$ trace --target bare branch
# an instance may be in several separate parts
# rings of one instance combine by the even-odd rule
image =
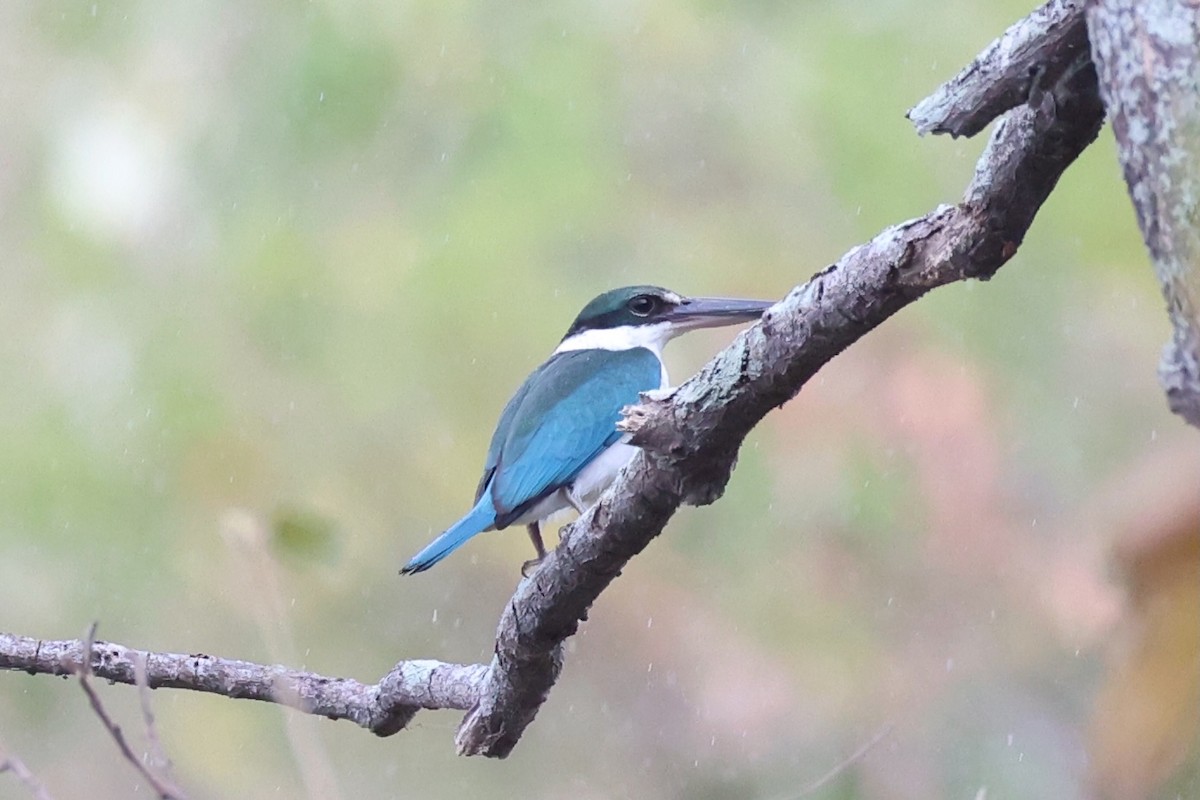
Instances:
[[[899,310],[937,286],[969,278],[987,279],[1015,254],[1036,213],[1064,171],[1097,135],[1104,118],[1091,67],[1065,72],[1063,83],[1048,88],[1037,105],[1016,109],[997,126],[961,204],[937,208],[924,217],[892,227],[800,286],[696,375],[665,397],[648,398],[626,421],[635,443],[643,448],[596,505],[564,532],[563,540],[530,578],[522,582],[500,621],[494,655],[476,707],[466,717],[455,738],[459,753],[507,756],[537,711],[561,670],[561,642],[574,633],[589,607],[629,560],[658,535],[680,504],[708,504],[721,495],[744,437],[769,411],[787,401],[828,361]]]
[[[150,691],[147,675],[147,655],[142,653],[133,653],[135,677],[151,761],[154,767],[162,770],[169,778],[171,763],[159,736],[151,704]]]
[[[239,595],[245,598],[270,658],[275,662],[288,663],[298,660],[294,639],[281,588],[278,564],[268,550],[269,528],[261,518],[247,510],[231,509],[223,515],[220,523],[221,535],[231,553],[229,577],[237,580]],[[338,800],[343,797],[331,759],[316,730],[311,726],[300,724],[296,717],[284,712],[283,725],[296,768],[309,797]],[[280,705],[303,708],[302,701],[290,693],[288,685],[277,683],[275,698]]]
[[[865,742],[850,755],[836,765],[819,778],[803,788],[794,798],[800,798],[810,796],[834,780],[857,762],[863,759],[869,751],[890,734],[894,726],[890,721],[880,727],[870,739]]]
[[[29,791],[36,800],[54,800],[45,786],[29,768],[24,764],[22,760],[0,748],[0,773],[7,771],[12,773]]]
[[[97,624],[93,622],[89,627],[83,646],[83,657],[75,667],[80,686],[88,698],[93,711],[108,731],[125,759],[144,777],[162,800],[185,800],[186,795],[169,781],[154,774],[133,751],[121,728],[115,722],[107,712],[99,696],[91,685],[89,679],[93,673],[91,663],[94,650],[94,640]]]
[[[480,665],[465,666],[425,660],[401,662],[377,684],[363,684],[350,679],[330,677],[281,667],[207,656],[137,651],[112,643],[97,641],[93,646],[91,662],[92,675],[113,682],[136,686],[135,656],[144,656],[147,663],[147,684],[152,688],[179,688],[223,695],[230,698],[280,702],[280,686],[288,705],[310,714],[336,719],[347,719],[382,736],[398,733],[420,708],[467,710],[474,702],[486,667]],[[0,669],[25,671],[31,674],[74,675],[82,662],[85,644],[78,640],[40,640],[0,632]]]
[[[1010,27],[959,74],[909,111],[907,115],[922,136],[927,133],[972,137],[1003,113],[1031,101],[1036,102],[1041,91],[1060,83],[1065,73],[1089,55],[1083,0],[1050,0],[1027,17]]]
[[[1089,6],[1088,21],[1103,96],[1111,118],[1125,179],[1167,303],[1174,330],[1172,340],[1165,349],[1159,371],[1171,409],[1200,429],[1200,6],[1195,2],[1138,2],[1134,0],[1098,0]]]

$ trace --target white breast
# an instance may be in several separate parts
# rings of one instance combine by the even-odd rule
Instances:
[[[573,486],[575,493],[585,504],[590,505],[612,482],[620,470],[631,459],[638,448],[620,441],[609,447],[583,469],[576,478]]]
[[[577,498],[586,506],[590,506],[611,483],[622,467],[633,457],[638,448],[622,442],[618,442],[610,446],[581,470],[573,483],[572,488]],[[563,491],[559,490],[543,499],[510,525],[523,525],[535,522],[544,522],[572,509]]]

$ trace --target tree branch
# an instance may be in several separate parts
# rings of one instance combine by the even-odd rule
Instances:
[[[163,771],[166,779],[174,785],[174,780],[170,774],[171,768],[170,760],[158,734],[156,720],[152,709],[147,674],[147,658],[142,654],[136,652],[133,656],[135,672],[135,678],[147,741],[151,766]]]
[[[402,730],[419,708],[470,709],[455,738],[460,754],[507,756],[534,717],[563,668],[563,641],[575,632],[593,602],[629,560],[658,535],[680,504],[710,504],[722,494],[744,437],[772,409],[792,398],[818,369],[893,314],[937,286],[969,278],[987,279],[1015,254],[1037,212],[1065,170],[1097,134],[1104,118],[1093,69],[1083,57],[1074,33],[1078,12],[1073,4],[1052,2],[1017,25],[978,59],[958,80],[959,90],[943,87],[939,94],[953,95],[956,121],[944,130],[961,133],[977,130],[1006,108],[1014,108],[996,127],[962,201],[886,230],[794,290],[694,377],[668,394],[649,396],[623,422],[641,451],[597,504],[565,531],[562,541],[531,577],[522,581],[499,621],[494,655],[489,665],[456,665],[430,661],[402,661],[376,685],[203,655],[145,654],[148,686],[175,687],[288,704],[313,714],[352,721],[382,736]],[[0,668],[59,675],[70,673],[85,651],[79,641],[42,641],[0,633]],[[133,650],[97,641],[91,658],[95,675],[117,682],[135,684]],[[1019,78],[1038,73],[1036,82]]]
[[[1200,6],[1194,1],[1139,2],[1135,0],[1096,0],[1088,9],[1088,26],[1101,79],[1102,94],[1112,120],[1120,160],[1145,243],[1150,252],[1173,322],[1173,337],[1164,350],[1159,372],[1171,409],[1200,429]]]
[[[0,773],[11,772],[28,790],[35,800],[54,800],[45,786],[31,770],[26,766],[22,760],[10,753],[6,753],[0,746]]]
[[[1089,51],[1083,0],[1051,0],[1009,28],[960,73],[910,110],[907,115],[922,136],[927,133],[972,137],[1006,111],[1036,99],[1042,91],[1061,82],[1063,75],[1081,60],[1087,62]]]
[[[1035,215],[1067,167],[1097,135],[1104,119],[1093,69],[1088,66],[1063,72],[1063,83],[1047,87],[1036,105],[1015,110],[998,124],[962,202],[886,230],[792,292],[691,379],[665,396],[649,397],[624,423],[642,450],[592,509],[565,531],[561,542],[532,577],[522,582],[500,621],[494,655],[477,703],[461,725],[455,740],[460,753],[503,757],[509,753],[549,692],[561,669],[561,645],[626,562],[657,536],[680,504],[709,504],[721,495],[745,435],[771,410],[790,399],[824,364],[896,312],[937,286],[969,278],[987,279],[1015,253]],[[1074,47],[1060,38],[1059,47]]]
[[[209,656],[136,651],[114,643],[96,641],[91,649],[91,673],[114,683],[138,685],[137,659],[145,659],[145,683],[151,688],[181,688],[238,698],[280,703],[314,715],[349,720],[383,737],[400,731],[420,708],[467,710],[474,704],[485,668],[481,665],[459,665],[425,660],[400,662],[379,683],[371,685],[291,669]],[[77,640],[40,640],[0,632],[0,669],[19,670],[32,674],[73,675],[81,668],[87,643]]]
[[[97,625],[92,623],[84,640],[83,651],[85,655],[76,666],[76,673],[81,687],[88,699],[94,713],[109,733],[122,755],[145,779],[161,800],[185,800],[185,793],[170,780],[155,774],[134,752],[122,730],[108,713],[99,696],[91,685],[89,678],[93,675],[91,657],[94,651],[94,638]],[[135,661],[135,681],[141,686],[145,685],[144,657],[137,657]]]

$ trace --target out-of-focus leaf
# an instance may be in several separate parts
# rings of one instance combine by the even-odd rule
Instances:
[[[286,558],[291,558],[301,562],[330,564],[337,560],[339,548],[336,526],[333,521],[312,511],[284,508],[276,511],[271,524],[271,546],[275,552]]]
[[[1189,504],[1174,504],[1175,515],[1129,537],[1118,552],[1130,589],[1130,607],[1119,654],[1098,700],[1092,726],[1091,770],[1097,796],[1113,800],[1159,797],[1198,796],[1197,763],[1200,752],[1200,668],[1200,494]],[[1187,791],[1175,784],[1188,783]]]

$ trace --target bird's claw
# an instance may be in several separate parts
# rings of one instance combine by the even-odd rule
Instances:
[[[534,570],[543,563],[543,558],[540,557],[524,561],[521,568],[521,573],[524,578],[530,578],[533,570]]]

